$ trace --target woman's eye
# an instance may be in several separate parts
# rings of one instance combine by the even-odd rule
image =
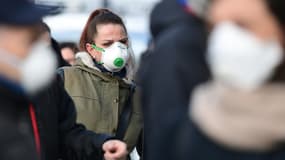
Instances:
[[[104,43],[103,45],[104,47],[108,47],[112,45],[112,43]]]
[[[128,41],[126,40],[121,40],[120,42],[124,44],[127,44]]]

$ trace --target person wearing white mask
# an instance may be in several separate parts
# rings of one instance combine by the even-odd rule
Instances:
[[[131,152],[137,143],[142,127],[142,117],[140,108],[135,103],[137,97],[135,93],[135,85],[133,81],[134,69],[134,57],[125,25],[120,17],[107,9],[98,9],[91,13],[81,36],[80,43],[80,52],[76,54],[76,61],[74,65],[70,67],[65,67],[59,70],[60,74],[64,81],[64,87],[73,100],[77,109],[78,116],[77,121],[84,124],[87,128],[95,132],[114,136],[119,139],[124,141],[127,145],[128,151]]]
[[[285,1],[281,0],[215,0],[211,5],[208,17],[208,21],[212,29],[208,42],[207,59],[213,78],[211,81],[196,88],[191,98],[189,112],[189,117],[198,130],[200,143],[197,148],[203,150],[203,154],[195,154],[195,159],[265,159],[284,159],[284,146],[285,138],[284,133],[285,129],[284,125],[285,121],[284,117],[285,113],[284,101],[285,93],[285,61],[284,51]]]
[[[36,128],[31,121],[31,115],[29,114],[29,110],[34,110],[34,106],[30,105],[30,97],[36,95],[40,89],[46,87],[52,79],[55,74],[56,64],[56,60],[47,44],[39,40],[40,27],[39,23],[44,15],[48,15],[53,8],[54,7],[39,7],[26,0],[12,0],[1,2],[0,13],[0,107],[0,131],[0,159],[5,160],[27,159],[34,160],[39,158],[36,154],[36,149],[34,142],[35,136],[32,131]]]
[[[41,40],[41,26],[42,16],[57,12],[58,7],[38,5],[28,0],[10,0],[1,2],[0,11],[0,113],[0,160],[16,160],[20,159],[31,160],[41,159],[45,160],[74,159],[78,160],[95,159],[102,156],[104,150],[106,160],[110,157],[114,159],[124,159],[127,154],[126,146],[123,142],[119,141],[108,135],[97,134],[93,132],[86,130],[84,126],[76,123],[76,114],[74,105],[71,99],[67,94],[61,84],[60,78],[56,76],[57,60],[52,50],[47,43]]]

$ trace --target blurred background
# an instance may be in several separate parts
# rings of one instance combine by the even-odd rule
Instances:
[[[81,33],[89,15],[92,11],[98,8],[108,8],[120,15],[123,19],[126,25],[132,44],[136,58],[138,61],[141,54],[147,47],[148,41],[150,40],[149,23],[149,17],[150,13],[153,8],[160,0],[135,0],[137,1],[129,0],[36,0],[36,2],[42,4],[59,5],[64,7],[63,12],[60,14],[55,16],[47,17],[44,20],[51,28],[52,35],[57,41],[62,42],[70,41],[78,44]]]

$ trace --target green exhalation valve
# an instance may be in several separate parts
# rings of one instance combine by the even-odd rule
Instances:
[[[114,61],[114,65],[117,67],[122,67],[124,63],[124,60],[121,58],[116,58]]]

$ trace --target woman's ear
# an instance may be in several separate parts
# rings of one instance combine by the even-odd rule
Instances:
[[[92,46],[92,44],[88,43],[86,44],[86,48],[87,52],[91,55],[91,57],[95,59],[97,54],[97,52]]]

